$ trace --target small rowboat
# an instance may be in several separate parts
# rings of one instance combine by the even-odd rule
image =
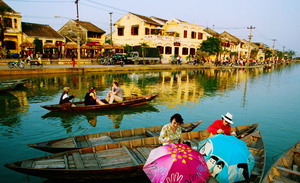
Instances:
[[[300,141],[299,141],[286,152],[276,161],[267,173],[262,182],[265,183],[277,182],[279,183],[283,182],[294,183],[299,183],[300,181]]]
[[[8,84],[15,85],[15,87],[22,86],[26,83],[30,81],[30,79],[26,78],[25,79],[21,79],[11,80],[0,81],[0,83],[4,84]]]
[[[250,180],[247,182],[254,183],[259,183],[262,181],[265,169],[266,161],[266,152],[264,143],[262,137],[260,133],[260,130],[257,130],[253,132],[253,133],[242,138],[240,139],[243,140],[245,142],[248,147],[249,150],[255,159],[255,164],[254,168],[251,173]]]
[[[0,92],[4,92],[14,89],[16,86],[16,84],[12,83],[4,83],[0,82]]]
[[[44,151],[52,153],[56,153],[61,152],[88,147],[96,146],[98,145],[111,143],[136,139],[150,137],[158,136],[163,126],[153,126],[151,127],[139,128],[123,130],[106,132],[91,134],[84,135],[71,137],[58,139],[49,141],[36,143],[32,144],[28,144],[28,146]],[[203,120],[200,121],[182,124],[183,132],[190,132],[203,122]]]
[[[144,174],[142,168],[148,157],[151,150],[159,146],[159,142],[158,137],[149,137],[147,138],[143,138],[107,144],[90,147],[64,152],[42,157],[36,158],[10,163],[5,165],[6,167],[21,173],[52,179],[74,180],[87,181],[97,180],[98,181],[114,179],[125,179],[130,177],[143,176]],[[183,133],[182,135],[185,140],[189,140],[195,142],[203,140],[209,137],[210,133],[206,130],[199,131]],[[257,126],[257,124],[253,125],[248,125],[231,128],[239,135],[245,132],[249,133],[249,129]],[[258,147],[254,144],[259,141],[252,140],[251,143],[246,143],[251,147]],[[242,138],[245,139],[247,135]]]
[[[134,106],[143,105],[148,103],[158,96],[158,94],[152,94],[154,95],[137,96],[129,97],[125,97],[123,101],[124,102],[119,102],[110,104],[109,105],[105,99],[102,99],[102,103],[103,102],[108,104],[100,105],[86,105],[85,106],[84,101],[76,102],[72,103],[76,106],[67,108],[62,106],[58,104],[50,105],[48,105],[40,106],[48,110],[53,111],[69,111],[67,112],[74,111],[81,111],[100,110],[118,108],[130,107]]]

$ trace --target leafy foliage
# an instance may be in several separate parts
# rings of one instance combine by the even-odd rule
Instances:
[[[200,49],[201,51],[205,51],[206,52],[210,54],[208,55],[213,55],[217,54],[221,52],[221,40],[218,38],[213,37],[209,37],[208,39],[202,42]]]
[[[33,42],[35,45],[35,51],[38,53],[42,53],[43,49],[42,51],[42,44],[41,40],[40,40],[37,38],[35,38]]]

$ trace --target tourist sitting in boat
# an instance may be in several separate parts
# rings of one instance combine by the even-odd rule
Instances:
[[[70,100],[72,100],[76,95],[76,94],[69,96],[68,94],[70,90],[70,87],[64,87],[64,91],[61,96],[60,99],[60,100],[59,104],[65,107],[72,107],[75,105],[70,102]]]
[[[211,133],[211,136],[218,134],[232,135],[231,134],[231,124],[233,124],[232,120],[233,116],[231,113],[227,112],[225,116],[221,115],[222,116],[222,120],[217,120],[209,126],[207,130]]]
[[[97,99],[96,95],[96,91],[95,87],[90,87],[89,91],[90,92],[86,93],[84,102],[86,106],[87,105],[96,105],[96,104],[100,105],[104,105],[104,104],[101,100]]]
[[[107,100],[109,104],[112,104],[114,101],[118,102],[122,102],[123,100],[123,92],[121,88],[119,87],[118,82],[113,82],[113,85],[110,91],[108,92],[106,100]]]
[[[168,145],[166,144],[173,143],[180,144],[182,143],[182,139],[181,132],[182,134],[182,129],[180,125],[183,124],[183,119],[181,115],[177,113],[170,117],[170,123],[164,126],[163,127],[160,133],[159,140],[163,145]]]

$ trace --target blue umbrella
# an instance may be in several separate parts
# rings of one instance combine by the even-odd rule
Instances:
[[[244,141],[240,140],[234,136],[231,136],[220,134],[209,138],[200,142],[198,146],[199,153],[203,155],[206,161],[209,170],[212,176],[216,178],[218,181],[223,183],[230,182],[234,182],[246,180],[250,178],[251,172],[254,167],[255,162],[254,158],[248,149]]]

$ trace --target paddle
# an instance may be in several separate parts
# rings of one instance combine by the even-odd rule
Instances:
[[[77,95],[72,95],[74,96],[71,102],[71,107],[73,107],[73,104],[75,107],[75,103],[74,105],[73,103],[76,96]]]

